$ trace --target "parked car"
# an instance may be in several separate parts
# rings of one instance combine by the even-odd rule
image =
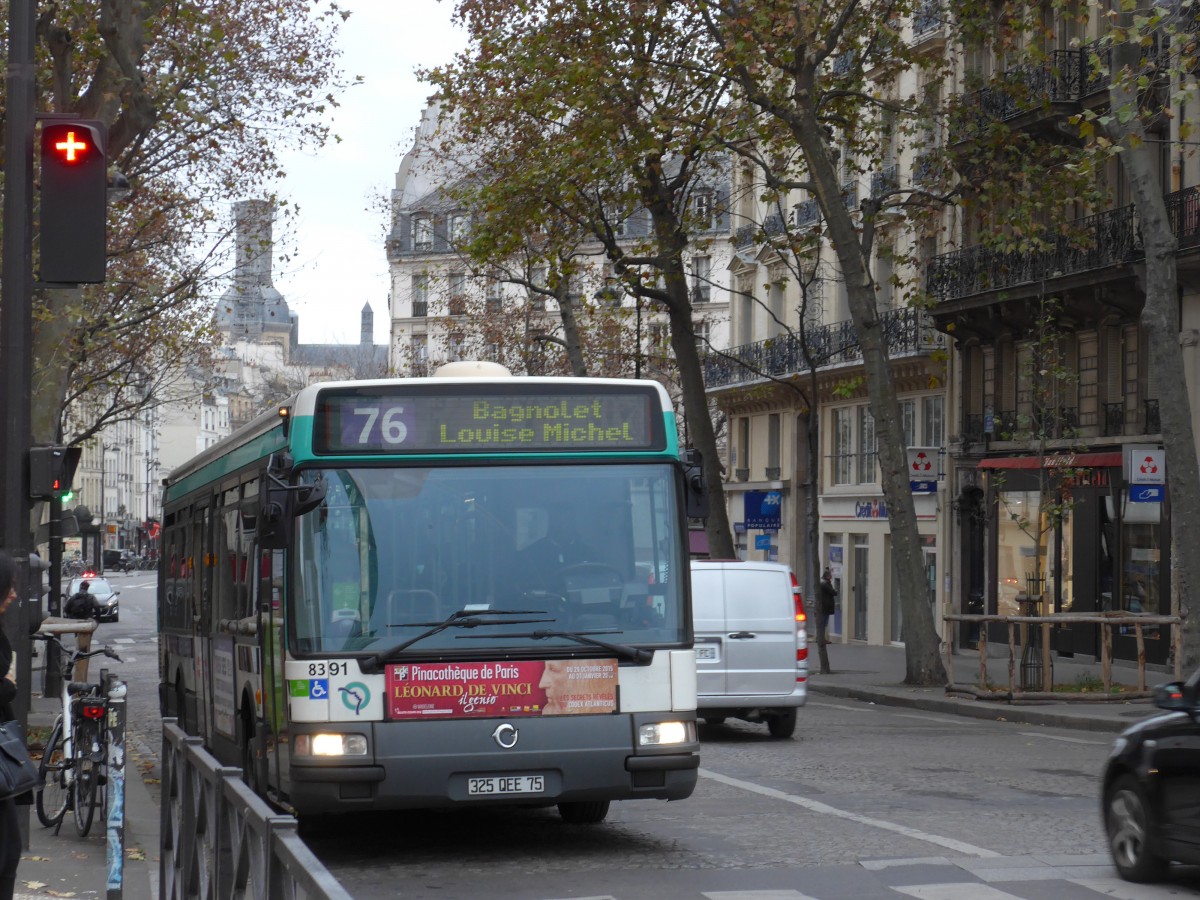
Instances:
[[[80,585],[86,580],[89,584],[89,593],[93,595],[101,605],[102,613],[97,621],[104,622],[115,622],[119,620],[119,591],[114,590],[110,582],[103,577],[89,576],[85,572],[84,576],[72,578],[62,598],[63,603],[80,590]]]
[[[1120,875],[1131,882],[1147,882],[1161,878],[1171,861],[1200,865],[1200,670],[1185,683],[1173,682],[1154,688],[1154,702],[1163,712],[1130,726],[1116,739],[1102,776],[1102,811],[1111,854]]]
[[[132,569],[133,556],[128,550],[106,549],[102,553],[103,565],[106,570],[113,570],[127,572]]]
[[[730,717],[767,725],[771,735],[780,739],[794,735],[798,710],[806,701],[807,673],[806,615],[797,579],[788,566],[769,562],[692,560],[691,577],[697,663],[698,715],[711,725]]]

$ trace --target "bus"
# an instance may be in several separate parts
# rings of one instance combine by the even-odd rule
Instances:
[[[696,451],[681,451],[669,395],[653,381],[508,376],[506,370],[464,376],[453,364],[426,378],[334,382],[311,385],[172,472],[165,483],[158,595],[161,709],[225,764],[241,766],[244,779],[262,798],[310,823],[359,810],[456,807],[509,803],[555,806],[566,823],[602,822],[612,800],[687,798],[697,780],[696,677],[688,572],[687,517],[705,515],[706,499]]]

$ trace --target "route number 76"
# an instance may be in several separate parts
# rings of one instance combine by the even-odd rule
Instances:
[[[376,422],[380,422],[380,431],[383,441],[388,444],[402,444],[407,436],[407,427],[402,418],[404,411],[404,406],[394,406],[382,411],[376,407],[356,407],[353,411],[355,415],[367,417],[359,437],[359,444],[368,445],[372,443],[371,438]]]

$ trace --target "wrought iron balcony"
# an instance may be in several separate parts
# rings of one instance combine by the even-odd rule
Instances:
[[[925,0],[914,13],[913,20],[913,32],[914,38],[921,38],[938,29],[943,23],[942,0]]]
[[[780,479],[781,475],[781,467],[771,467],[769,466],[765,468],[765,476],[766,480],[772,481]]]
[[[733,244],[736,249],[742,249],[751,246],[755,241],[758,230],[757,225],[751,224],[746,224],[737,228],[734,235]]]
[[[733,348],[723,353],[706,355],[704,359],[705,384],[709,389],[761,380],[765,377],[782,377],[809,370],[805,359],[810,359],[816,369],[861,361],[862,356],[855,330],[850,320],[805,330],[803,346],[799,334],[793,333]],[[881,312],[880,319],[889,355],[894,357],[932,351],[945,345],[946,337],[933,328],[927,313],[921,310],[901,309]]]
[[[820,210],[818,200],[812,199],[798,204],[794,208],[793,222],[796,227],[801,227],[818,222],[820,218]]]
[[[894,164],[884,168],[879,172],[871,173],[871,197],[876,198],[899,187],[898,174],[898,167]]]
[[[961,430],[961,436],[964,441],[978,442],[983,440],[985,436],[984,427],[984,416],[981,414],[974,414],[968,413],[963,415],[963,422]]]
[[[857,209],[859,205],[858,192],[858,184],[856,180],[851,179],[843,183],[841,187],[841,193],[843,201],[846,207],[851,210]]]
[[[412,315],[416,318],[428,317],[428,300],[414,300],[412,306],[413,306]]]
[[[735,471],[735,480],[741,482],[745,482],[749,480],[749,468],[737,468]]]
[[[763,232],[769,237],[781,235],[786,232],[784,221],[782,216],[778,214],[770,214],[765,217],[763,224]]]
[[[1048,231],[1030,241],[1031,247],[1002,251],[977,246],[937,256],[930,261],[927,272],[926,290],[941,302],[1139,260],[1144,256],[1144,246],[1134,207],[1130,205],[1074,220],[1063,234]],[[1194,186],[1165,196],[1169,222],[1180,248],[1200,246],[1200,187]]]

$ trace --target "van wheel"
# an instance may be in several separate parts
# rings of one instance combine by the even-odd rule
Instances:
[[[558,810],[564,823],[571,824],[594,824],[603,821],[609,812],[610,801],[586,801],[562,802],[557,804]]]
[[[771,715],[767,720],[768,729],[771,736],[775,738],[783,739],[792,737],[795,731],[797,720],[797,712],[794,708],[777,712]]]

